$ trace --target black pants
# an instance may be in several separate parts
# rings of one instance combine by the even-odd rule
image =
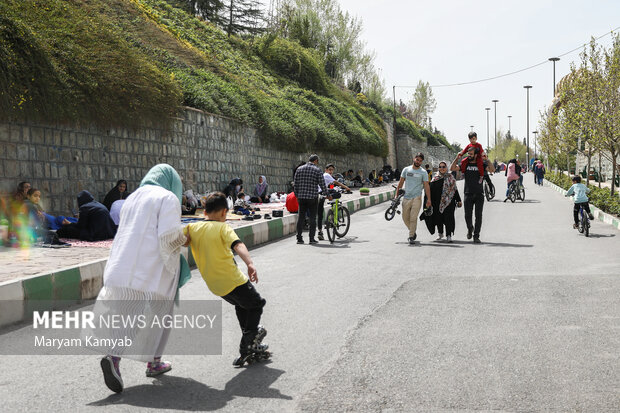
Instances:
[[[303,239],[302,235],[306,213],[308,213],[309,225],[309,237],[312,241],[315,237],[317,214],[318,201],[315,197],[315,199],[298,199],[299,209],[297,225],[297,239]]]
[[[80,230],[77,226],[77,224],[70,224],[66,225],[63,225],[61,228],[57,230],[57,234],[59,238],[80,239],[80,235],[81,231]]]
[[[266,300],[262,298],[250,281],[235,288],[234,290],[222,298],[229,303],[235,306],[236,315],[242,332],[242,338],[240,344],[240,352],[244,355],[244,351],[256,335]]]
[[[473,232],[474,238],[479,238],[482,221],[482,217],[484,201],[484,195],[481,193],[466,193],[465,195],[464,202],[465,218],[468,231]],[[472,225],[472,213],[475,205],[475,226]]]
[[[589,206],[589,202],[585,202],[583,203],[575,203],[574,206],[573,214],[574,218],[574,223],[578,225],[579,223],[579,212],[580,206],[583,206],[584,210],[589,214],[591,214],[590,208]]]

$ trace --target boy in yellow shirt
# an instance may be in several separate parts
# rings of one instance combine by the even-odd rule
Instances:
[[[209,220],[201,222],[188,224],[183,231],[191,238],[190,244],[192,253],[201,274],[211,292],[221,297],[226,301],[235,306],[236,313],[242,332],[240,347],[240,357],[234,360],[233,365],[242,366],[247,362],[269,358],[268,345],[261,343],[268,332],[259,324],[263,309],[266,302],[259,294],[251,282],[258,282],[257,272],[246,246],[238,237],[232,228],[225,222],[228,209],[226,196],[219,191],[208,195],[204,204],[205,214]],[[248,278],[243,274],[237,266],[234,258],[233,251],[237,253],[247,266]]]

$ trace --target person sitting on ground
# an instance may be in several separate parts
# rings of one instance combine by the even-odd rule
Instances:
[[[109,211],[113,203],[118,200],[122,200],[127,198],[131,194],[127,190],[127,184],[126,180],[120,179],[122,180],[118,180],[114,188],[111,189],[106,195],[104,199],[103,204]]]
[[[237,198],[234,204],[234,212],[240,215],[249,215],[254,210],[251,206],[245,199],[246,196],[244,192],[240,192],[237,194]]]
[[[58,216],[54,216],[46,213],[40,204],[41,192],[38,188],[30,188],[28,192],[28,197],[25,203],[31,218],[31,223],[38,225],[43,229],[47,229],[56,230],[60,229],[65,221],[73,223],[77,223],[77,219],[72,217]]]
[[[362,187],[364,183],[366,180],[366,178],[364,178],[364,174],[363,170],[359,169],[357,173],[353,180],[354,182],[354,186],[357,187]]]
[[[265,175],[260,175],[258,181],[258,182],[254,189],[253,196],[249,201],[256,203],[270,203],[269,195],[268,186]]]
[[[477,136],[476,132],[471,131],[468,135],[470,142],[463,150],[459,155],[462,156],[467,153],[468,149],[471,147],[477,148],[479,156],[477,158],[477,164],[480,176],[480,184],[482,182],[484,175],[485,168],[483,164],[483,159],[482,157],[485,153],[483,148],[481,144],[477,142]]]
[[[369,182],[372,184],[378,185],[380,183],[379,178],[379,177],[376,170],[374,168],[370,173],[368,177]]]
[[[595,219],[591,212],[589,204],[589,199],[587,195],[591,190],[585,185],[581,183],[581,177],[576,175],[572,179],[573,185],[570,187],[565,196],[568,197],[574,195],[574,204],[573,213],[574,223],[573,228],[577,229],[579,225],[579,210],[582,206],[587,213],[590,220]]]
[[[183,194],[182,196],[181,211],[182,215],[194,215],[196,211],[197,207],[193,205],[192,204],[189,200],[187,196],[188,195]]]
[[[31,184],[28,181],[24,181],[19,183],[16,190],[13,195],[13,200],[22,203],[26,201],[28,192],[31,188]]]
[[[77,197],[79,209],[78,223],[71,223],[68,221],[63,222],[63,226],[57,231],[58,237],[63,238],[79,239],[86,241],[99,241],[114,238],[117,228],[112,219],[109,211],[104,205],[96,201],[90,192],[84,190],[79,193]]]
[[[120,214],[122,207],[126,200],[127,199],[121,199],[123,200],[118,200],[113,203],[110,210],[110,215],[114,223],[114,224],[118,226],[120,222]]]
[[[242,191],[243,191],[243,180],[237,177],[233,178],[227,186],[223,191],[223,192],[227,197],[231,197],[233,200],[237,198],[237,194]]]

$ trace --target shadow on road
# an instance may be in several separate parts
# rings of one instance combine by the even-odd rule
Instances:
[[[244,369],[227,383],[224,390],[215,389],[205,384],[192,379],[168,375],[163,375],[154,380],[152,385],[145,384],[126,388],[123,393],[110,395],[106,398],[87,404],[91,406],[99,406],[126,405],[151,409],[183,410],[188,411],[210,411],[223,408],[237,396],[256,398],[272,398],[292,400],[291,396],[283,395],[278,389],[270,387],[285,371],[270,368],[264,363],[249,366]]]
[[[503,247],[522,248],[528,248],[533,247],[533,244],[520,244],[506,243],[502,243],[488,242],[482,241],[482,243],[478,245],[483,245],[495,247]],[[473,244],[476,245],[478,244]]]
[[[613,234],[594,234],[590,233],[589,236],[591,238],[607,238],[614,237],[617,235]]]

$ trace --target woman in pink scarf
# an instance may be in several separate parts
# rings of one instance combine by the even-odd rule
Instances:
[[[513,183],[519,180],[520,176],[521,175],[517,173],[517,163],[516,159],[512,159],[509,163],[506,170],[507,182],[506,198],[505,198],[503,202],[507,202],[508,198],[510,187]]]

